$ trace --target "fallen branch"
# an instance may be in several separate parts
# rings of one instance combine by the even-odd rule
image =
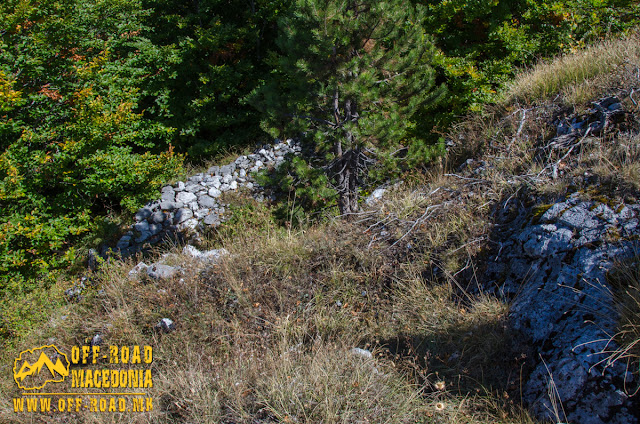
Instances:
[[[410,234],[417,225],[423,221],[431,217],[437,208],[438,208],[442,206],[442,204],[437,204],[439,205],[434,205],[427,207],[424,213],[421,217],[417,219],[408,231],[399,239],[390,246],[389,245],[389,249],[394,246],[402,240],[409,234]]]

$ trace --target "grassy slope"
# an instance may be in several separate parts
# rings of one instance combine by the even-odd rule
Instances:
[[[174,260],[187,270],[184,276],[170,281],[130,281],[126,276],[134,261],[107,263],[94,277],[97,286],[79,303],[66,305],[27,338],[4,352],[0,363],[6,376],[18,351],[49,340],[64,350],[87,342],[99,332],[107,345],[154,345],[154,411],[146,414],[36,415],[36,422],[216,422],[525,423],[535,422],[519,409],[520,376],[526,372],[526,350],[506,327],[507,304],[473,289],[474,274],[487,251],[492,209],[503,200],[527,191],[552,200],[565,194],[573,179],[587,171],[602,176],[607,196],[631,197],[639,188],[638,136],[617,135],[616,143],[586,143],[579,157],[567,159],[564,178],[552,180],[541,175],[542,166],[533,159],[534,144],[549,135],[549,119],[559,111],[588,106],[583,100],[640,85],[638,39],[633,37],[541,65],[521,76],[500,105],[462,123],[451,135],[457,145],[446,163],[430,175],[412,178],[351,223],[335,220],[294,232],[274,224],[266,207],[246,201],[234,218],[207,241],[211,246],[223,246],[232,253],[220,265],[206,268],[175,251]],[[480,180],[454,170],[468,156],[491,164]],[[8,400],[0,403],[1,422],[33,422],[33,414],[15,415]],[[165,335],[152,329],[163,316],[176,321],[177,331]],[[604,51],[623,60],[583,72]],[[12,380],[4,379],[0,388],[4,400],[19,394]],[[354,346],[371,350],[374,356],[367,359],[349,352]],[[625,108],[637,111],[637,105],[627,98]],[[557,92],[565,97],[551,102]]]

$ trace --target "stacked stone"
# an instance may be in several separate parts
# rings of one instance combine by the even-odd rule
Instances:
[[[207,172],[194,175],[186,181],[163,187],[160,199],[149,203],[135,213],[135,222],[130,229],[119,241],[116,248],[123,257],[141,250],[144,244],[155,244],[171,235],[186,233],[197,233],[199,229],[218,225],[224,221],[225,205],[220,201],[221,193],[238,190],[241,186],[251,191],[255,199],[263,202],[265,194],[261,187],[256,184],[252,175],[263,169],[277,167],[285,161],[288,154],[300,154],[301,146],[290,139],[283,142],[277,140],[274,145],[262,147],[252,154],[240,156],[232,163],[222,166],[212,166]]]

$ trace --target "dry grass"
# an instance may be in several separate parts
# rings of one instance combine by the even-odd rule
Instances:
[[[515,81],[507,88],[503,102],[509,104],[519,100],[528,103],[538,102],[561,95],[564,104],[580,104],[594,99],[607,92],[626,84],[632,79],[639,80],[640,54],[640,36],[636,33],[622,39],[608,40],[573,53],[548,61],[540,63],[516,77]]]
[[[626,368],[634,377],[634,381],[628,381],[625,375],[625,387],[630,394],[637,394],[640,389],[640,385],[637,381],[640,377],[640,258],[636,257],[631,260],[617,263],[613,270],[608,275],[608,282],[612,284],[616,308],[619,315],[618,331],[613,338],[619,347],[610,353],[609,363],[620,361],[626,364]]]
[[[367,422],[372,423],[533,423],[517,406],[507,378],[492,371],[488,360],[495,355],[510,352],[509,336],[504,327],[505,305],[492,298],[461,292],[452,275],[457,269],[447,270],[449,277],[422,274],[421,267],[442,259],[434,250],[455,256],[458,252],[467,257],[474,252],[460,247],[479,229],[469,217],[448,225],[419,225],[398,245],[372,243],[367,223],[332,222],[294,232],[275,226],[265,206],[254,205],[231,225],[238,229],[221,229],[211,242],[230,250],[230,255],[218,265],[206,267],[181,254],[176,245],[171,260],[181,264],[185,273],[168,281],[132,280],[126,276],[134,261],[107,263],[95,276],[101,291],[90,289],[80,303],[65,306],[66,319],[52,318],[56,324],[38,329],[32,337],[5,353],[3,364],[34,341],[55,337],[55,345],[64,350],[87,343],[96,332],[103,335],[106,345],[150,345],[154,347],[154,385],[147,393],[154,398],[154,411],[141,414],[14,414],[10,402],[3,402],[0,412],[2,422],[57,422],[264,423],[268,422],[329,423]],[[392,212],[400,217],[389,230],[400,235],[434,202],[444,200],[409,189],[395,191],[393,205],[372,212],[380,217]],[[162,317],[172,318],[177,330],[166,335],[153,329]],[[6,381],[0,388],[4,400],[20,395],[15,386]],[[351,353],[354,346],[371,350],[372,356],[367,358]],[[504,356],[510,367],[517,366],[511,355]]]
[[[516,215],[543,198],[561,197],[585,170],[602,176],[614,174],[633,191],[638,191],[638,136],[615,134],[593,140],[568,161],[564,177],[554,180],[543,171],[546,164],[535,155],[537,147],[552,135],[548,125],[560,107],[548,104],[525,108],[516,103],[487,108],[483,116],[470,118],[454,129],[455,147],[442,170],[389,191],[384,202],[374,205],[350,222],[336,220],[294,231],[276,225],[267,207],[248,201],[233,211],[234,218],[210,234],[206,246],[226,248],[231,254],[216,266],[205,266],[182,254],[179,245],[171,249],[173,263],[182,265],[184,273],[168,281],[132,280],[126,275],[135,263],[131,260],[107,264],[94,276],[97,288],[86,291],[83,301],[66,305],[51,316],[51,321],[3,352],[0,365],[8,376],[16,352],[47,340],[64,350],[88,343],[95,334],[102,334],[106,345],[151,345],[154,349],[154,387],[148,391],[154,400],[154,411],[143,414],[14,414],[9,399],[20,395],[16,385],[6,379],[0,383],[0,422],[56,422],[253,423],[535,423],[520,407],[519,395],[526,354],[506,324],[509,305],[481,291],[478,286],[481,262],[490,250],[491,221],[498,215]],[[637,35],[626,40],[614,41],[536,68],[516,81],[510,95],[512,99],[539,100],[561,90],[567,100],[593,93],[593,87],[608,87],[630,69],[626,61],[638,58]],[[623,357],[637,358],[638,287],[619,303],[629,310],[621,324]],[[175,321],[176,331],[166,334],[155,330],[156,323],[165,316]],[[610,79],[598,73],[606,65],[619,71]],[[367,358],[351,353],[353,347],[367,349],[373,354]],[[148,264],[158,259],[159,254],[145,259]],[[592,58],[602,54],[604,65]],[[469,157],[475,160],[460,167]]]

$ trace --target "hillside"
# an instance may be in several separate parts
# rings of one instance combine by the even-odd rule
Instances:
[[[188,230],[181,242],[156,244],[132,257],[97,260],[94,271],[85,271],[83,281],[57,283],[54,292],[69,299],[46,322],[5,350],[0,363],[7,376],[20,351],[47,343],[69,353],[74,346],[152,346],[153,386],[144,389],[153,402],[152,411],[16,413],[10,400],[22,396],[13,381],[2,381],[2,422],[327,423],[533,423],[545,421],[583,423],[633,423],[639,421],[640,270],[637,257],[640,228],[640,107],[640,39],[633,35],[621,40],[612,40],[540,65],[518,76],[499,102],[464,120],[447,134],[447,156],[426,173],[406,173],[401,180],[390,182],[351,217],[332,216],[311,224],[278,223],[270,201],[256,201],[247,190],[219,192],[224,222],[209,222],[195,239],[187,235],[199,222],[175,230]],[[122,365],[103,363],[73,366],[76,370],[121,369]],[[147,232],[155,209],[135,218]],[[220,167],[201,174],[214,181]]]

